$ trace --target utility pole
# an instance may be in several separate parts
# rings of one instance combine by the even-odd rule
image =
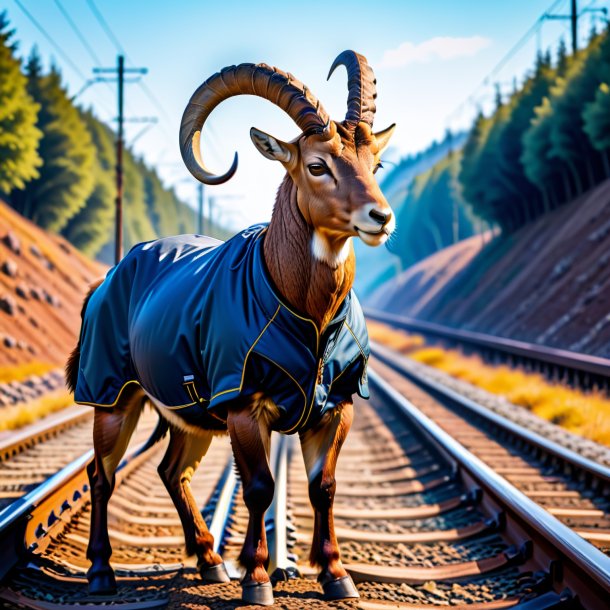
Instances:
[[[213,218],[216,222],[216,228],[222,226],[219,220],[219,216],[217,208],[218,200],[223,199],[242,199],[244,195],[222,194],[208,197],[208,214],[205,218],[207,234],[209,237],[213,231]]]
[[[577,22],[578,18],[577,7],[577,0],[571,0],[571,21],[572,43],[572,48],[574,56],[577,52],[578,43],[577,38]]]
[[[565,20],[569,19],[571,22],[571,26],[572,48],[573,54],[576,54],[578,47],[578,11],[577,0],[571,0],[571,11],[569,15],[560,15],[544,14],[542,18],[544,20]]]
[[[116,192],[115,215],[115,265],[122,259],[123,223],[122,217],[123,209],[122,203],[123,197],[123,150],[124,108],[124,56],[119,54],[117,67],[118,81],[118,124],[116,148]]]
[[[197,234],[204,235],[204,217],[203,213],[204,197],[204,187],[203,183],[198,183],[198,207],[197,230]]]
[[[117,68],[93,68],[94,74],[111,73],[116,73],[118,86],[118,123],[116,147],[116,188],[115,211],[115,265],[122,259],[122,244],[123,238],[122,234],[123,200],[123,161],[124,133],[124,93],[125,73],[131,73],[139,75],[143,75],[147,73],[147,68],[124,68],[124,55],[119,55],[117,59]],[[136,82],[139,78],[129,80],[128,82]],[[97,80],[115,80],[113,79],[100,79]]]
[[[206,224],[206,230],[208,231],[208,235],[210,235],[212,231],[212,223],[213,213],[214,213],[213,209],[215,202],[215,197],[208,197],[208,214]]]

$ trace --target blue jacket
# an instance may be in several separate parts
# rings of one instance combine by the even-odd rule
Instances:
[[[321,337],[314,322],[295,313],[280,300],[272,286],[263,260],[263,236],[267,225],[253,226],[224,243],[197,235],[181,235],[136,245],[109,274],[88,302],[81,331],[81,350],[75,399],[77,403],[113,408],[127,384],[138,384],[157,402],[178,413],[186,422],[208,428],[225,428],[227,401],[261,391],[270,396],[281,411],[275,429],[290,434],[315,424],[324,412],[357,393],[368,398],[366,367],[369,354],[368,336],[362,311],[355,295],[351,291]]]

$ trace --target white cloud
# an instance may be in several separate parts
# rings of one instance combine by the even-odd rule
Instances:
[[[437,60],[448,60],[460,57],[468,57],[473,56],[490,45],[491,39],[480,36],[470,37],[435,37],[417,44],[407,41],[395,49],[385,50],[381,62],[377,67],[386,68],[396,68],[415,63],[427,63]]]

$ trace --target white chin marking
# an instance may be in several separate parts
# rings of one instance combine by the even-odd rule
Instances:
[[[332,268],[336,268],[347,260],[350,250],[351,237],[347,238],[342,248],[338,251],[333,250],[328,242],[318,231],[314,231],[311,244],[312,254],[315,259],[328,265]]]
[[[362,241],[369,246],[376,247],[386,242],[388,238],[388,234],[384,233],[376,234],[374,235],[368,234],[362,231],[358,231],[359,236]]]

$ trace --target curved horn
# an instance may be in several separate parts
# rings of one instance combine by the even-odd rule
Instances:
[[[230,179],[237,169],[238,158],[236,153],[230,169],[223,175],[215,175],[206,168],[201,156],[200,147],[201,131],[206,120],[215,107],[225,100],[233,96],[247,94],[259,96],[272,102],[286,112],[296,123],[303,132],[321,132],[329,121],[329,117],[318,101],[305,86],[290,74],[264,64],[242,64],[227,67],[207,79],[193,94],[183,114],[180,129],[180,148],[183,159],[191,174],[201,182],[211,185],[220,184]]]
[[[376,80],[372,69],[368,64],[365,57],[351,50],[346,50],[337,57],[331,67],[327,79],[328,80],[338,66],[342,65],[346,67],[348,75],[348,98],[347,102],[348,108],[344,121],[353,127],[360,121],[364,121],[372,127],[376,108],[375,104],[376,92]]]

